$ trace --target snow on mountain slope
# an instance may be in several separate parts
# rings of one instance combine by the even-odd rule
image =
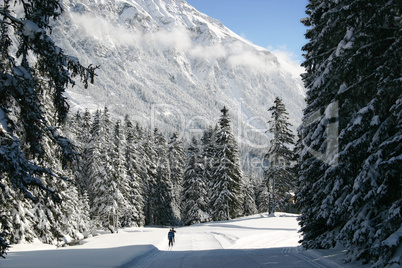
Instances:
[[[304,101],[304,91],[300,77],[294,70],[295,66],[290,67],[267,50],[254,45],[235,34],[218,21],[199,12],[183,0],[64,0],[65,12],[57,22],[52,35],[57,44],[69,54],[80,58],[81,63],[86,64],[100,65],[96,82],[87,89],[78,83],[75,87],[67,89],[73,110],[85,108],[96,109],[107,105],[116,116],[123,116],[127,113],[135,120],[150,128],[157,127],[165,131],[178,131],[182,135],[200,132],[200,128],[216,122],[222,108],[225,104],[229,109],[233,123],[233,129],[239,141],[254,147],[263,147],[267,145],[265,132],[270,115],[267,110],[273,103],[274,98],[278,96],[282,98],[290,114],[291,122],[295,129],[300,122]]]

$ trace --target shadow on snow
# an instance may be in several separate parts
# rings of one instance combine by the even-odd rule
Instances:
[[[281,268],[290,267],[294,268],[317,267],[340,267],[335,264],[327,261],[325,257],[321,256],[311,256],[302,252],[306,252],[299,247],[278,248],[256,249],[225,249],[205,250],[183,251],[174,251],[174,246],[172,251],[162,251],[154,248],[144,255],[137,257],[117,267],[120,268],[149,267],[156,268],[169,268],[206,267],[210,268],[227,267],[231,268],[246,267],[270,267]]]

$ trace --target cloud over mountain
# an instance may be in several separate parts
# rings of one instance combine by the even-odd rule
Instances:
[[[178,130],[183,136],[196,131],[208,124],[215,124],[219,111],[224,105],[228,106],[233,122],[233,128],[239,139],[253,146],[266,146],[265,132],[270,115],[267,110],[272,104],[276,96],[281,97],[289,111],[292,123],[295,128],[299,125],[304,103],[304,92],[298,67],[277,57],[266,49],[256,46],[229,30],[218,21],[199,12],[182,0],[115,0],[107,1],[71,0],[64,1],[65,12],[57,24],[52,35],[57,44],[69,54],[80,58],[82,63],[100,65],[96,82],[87,89],[78,85],[68,90],[69,98],[73,109],[89,108],[93,110],[107,105],[116,116],[122,116],[127,113],[134,119],[149,127],[157,127],[166,131]]]

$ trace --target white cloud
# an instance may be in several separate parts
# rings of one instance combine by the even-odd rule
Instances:
[[[268,59],[269,55],[264,52],[258,51],[253,49],[241,42],[233,42],[235,43],[223,44],[217,44],[209,46],[204,46],[200,45],[196,46],[189,51],[189,55],[194,58],[202,59],[211,62],[218,59],[226,59],[229,64],[234,68],[238,66],[247,66],[250,70],[263,73],[268,73],[274,71],[275,67],[272,61]]]
[[[137,46],[141,44],[150,45],[155,44],[164,48],[175,48],[181,50],[188,50],[192,45],[189,31],[184,28],[176,28],[171,31],[162,30],[160,31],[144,34],[136,31],[130,30],[123,26],[122,25],[114,24],[100,17],[96,17],[86,14],[85,16],[80,14],[73,13],[73,20],[84,32],[85,30],[87,36],[99,41],[103,44],[107,44],[111,46]]]
[[[207,60],[208,61],[212,61],[217,59],[226,57],[226,52],[225,48],[221,45],[219,44],[215,44],[217,45],[209,46],[196,46],[190,50],[189,54],[193,57]]]
[[[155,41],[158,45],[161,45],[166,48],[174,48],[180,50],[187,50],[191,48],[193,46],[189,31],[184,28],[176,28],[171,31],[162,30],[154,33],[150,33],[145,35],[144,38],[147,40],[151,40]]]
[[[80,31],[84,31],[88,37],[108,46],[108,47],[131,46],[136,46],[155,47],[159,49],[176,49],[180,51],[187,52],[191,57],[212,61],[224,58],[234,67],[239,66],[246,66],[252,70],[259,72],[264,72],[268,73],[275,71],[276,67],[274,61],[268,59],[269,55],[265,52],[256,50],[240,41],[226,44],[215,44],[210,46],[196,45],[192,40],[192,34],[189,30],[180,27],[175,28],[171,31],[163,30],[144,34],[139,32],[128,29],[124,26],[112,23],[100,17],[72,13],[74,22],[81,28]],[[268,48],[278,59],[279,63],[295,77],[298,77],[304,70],[297,61],[297,57],[285,47]]]
[[[237,50],[237,51],[229,56],[229,63],[233,66],[246,66],[252,69],[258,70],[260,72],[270,72],[274,70],[274,66],[271,61],[268,61],[266,57],[262,57],[254,51],[244,50]]]
[[[294,77],[298,76],[297,77],[301,74],[305,72],[304,68],[300,66],[300,61],[295,53],[289,50],[286,46],[282,46],[275,48],[271,46],[267,48],[270,52],[271,52],[277,57],[280,64],[285,67],[285,69],[289,71]]]
[[[131,31],[124,27],[119,25],[114,25],[100,17],[92,16],[88,14],[83,15],[75,13],[71,13],[73,17],[73,21],[83,30],[86,32],[87,36],[91,37],[96,40],[100,40],[102,43],[111,44],[115,46],[126,45],[132,45],[137,43],[140,38],[140,34],[136,32]]]

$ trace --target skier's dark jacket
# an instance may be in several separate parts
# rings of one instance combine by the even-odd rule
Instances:
[[[173,231],[169,231],[168,235],[168,239],[173,239],[174,235],[174,232]]]

